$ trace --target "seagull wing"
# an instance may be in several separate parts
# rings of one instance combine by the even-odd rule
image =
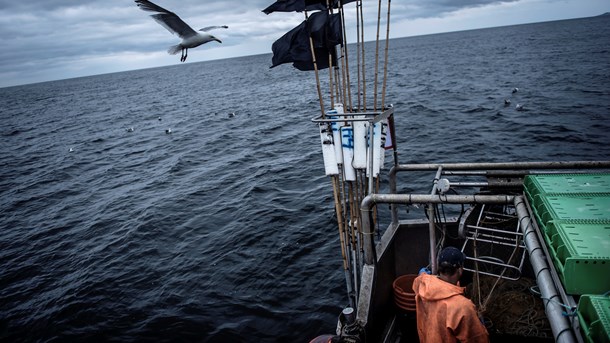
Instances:
[[[203,31],[206,32],[215,29],[222,28],[226,29],[229,27],[225,25],[221,26],[210,26],[199,29],[199,31]]]
[[[195,31],[179,17],[174,13],[163,8],[149,1],[145,0],[134,0],[137,4],[142,10],[154,12],[158,12],[157,14],[151,15],[152,18],[164,27],[173,34],[177,34],[180,38],[184,39],[197,34]]]

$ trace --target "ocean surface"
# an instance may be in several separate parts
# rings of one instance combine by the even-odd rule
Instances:
[[[104,75],[0,89],[0,341],[7,342],[153,342],[306,342],[319,334],[334,332],[337,316],[347,301],[330,182],[324,171],[317,128],[310,120],[320,113],[313,72],[297,72],[288,64],[270,70],[271,54],[253,56]],[[458,32],[391,40],[387,102],[395,105],[397,140],[400,163],[431,162],[606,160],[610,158],[610,16]],[[419,186],[401,186],[408,191]]]

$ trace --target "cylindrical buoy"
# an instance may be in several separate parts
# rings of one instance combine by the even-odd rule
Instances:
[[[355,170],[353,167],[354,150],[353,139],[353,128],[350,126],[341,127],[341,138],[343,153],[343,157],[344,161],[343,165],[344,175],[344,179],[347,181],[356,181],[356,177]]]
[[[355,121],[353,125],[354,127],[354,154],[353,167],[356,169],[366,169],[367,167],[366,161],[367,147],[367,143],[366,139],[367,133],[367,123],[364,121]],[[354,119],[364,119],[366,116],[361,115],[359,116],[355,116]]]
[[[388,137],[388,130],[389,126],[387,120],[382,122],[381,131],[381,135],[380,156],[380,169],[383,169],[384,165],[385,159],[386,141]]]
[[[373,157],[373,165],[372,167],[373,177],[378,177],[380,171],[382,150],[381,143],[382,129],[381,131],[382,123],[375,123],[373,127],[373,137],[372,141],[373,147],[372,151]],[[370,162],[371,156],[370,157],[371,149],[367,150],[367,176],[370,176]]]
[[[339,172],[335,152],[335,147],[333,141],[333,137],[332,132],[328,125],[324,123],[320,123],[319,126],[321,143],[324,163],[325,171],[326,176],[334,175],[338,175]]]
[[[340,130],[343,125],[343,121],[338,120],[341,118],[336,114],[343,114],[343,109],[342,105],[332,109],[327,112],[328,118],[333,120],[331,124],[333,137],[334,141],[335,154],[336,154],[335,158],[338,164],[343,164],[343,157],[341,143],[341,135]]]

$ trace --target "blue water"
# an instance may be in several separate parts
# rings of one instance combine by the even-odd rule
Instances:
[[[306,342],[317,334],[333,332],[337,316],[347,300],[329,179],[324,174],[317,127],[309,120],[320,113],[314,75],[286,65],[269,70],[270,54],[66,80],[0,89],[0,215],[0,340],[10,342],[102,341],[263,342]],[[391,40],[387,102],[395,106],[400,162],[607,160],[610,150],[610,17],[591,18],[468,31]],[[516,111],[515,104],[523,104],[525,111]]]

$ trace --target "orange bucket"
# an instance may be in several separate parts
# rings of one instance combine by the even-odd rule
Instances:
[[[394,280],[393,285],[395,304],[401,309],[408,311],[415,311],[416,307],[415,294],[412,289],[413,282],[417,275],[415,274],[407,274],[398,277]]]

